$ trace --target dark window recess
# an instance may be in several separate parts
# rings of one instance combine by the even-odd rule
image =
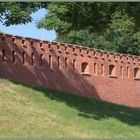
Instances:
[[[22,64],[25,64],[25,52],[23,52],[22,55]]]
[[[43,54],[40,54],[40,63],[42,67],[43,64]]]
[[[31,64],[34,65],[34,53],[31,53]]]
[[[25,40],[22,40],[22,45],[25,45]]]
[[[12,38],[12,42],[15,43],[16,43],[15,40],[15,38]]]
[[[139,68],[134,68],[134,78],[140,78],[140,72]]]
[[[5,41],[5,36],[2,36],[2,41]]]
[[[105,65],[101,64],[101,74],[104,75],[104,66]]]
[[[52,57],[53,56],[49,55],[49,67],[52,67]]]
[[[101,53],[101,57],[103,57],[103,53]]]
[[[68,60],[66,56],[65,61],[65,67],[67,70],[67,62]]]
[[[109,54],[107,54],[107,58],[109,58]]]
[[[12,51],[13,63],[15,63],[15,51]]]
[[[51,48],[51,44],[49,42],[48,47],[49,50]]]
[[[41,49],[43,47],[43,43],[41,41],[40,46]]]
[[[73,53],[75,50],[75,48],[73,48]]]
[[[6,61],[6,52],[3,48],[2,50],[2,60],[5,61]]]
[[[32,40],[30,45],[31,45],[32,48],[33,46],[33,42]]]
[[[97,65],[98,64],[94,63],[94,74],[97,74]]]
[[[120,70],[120,74],[122,78],[123,76],[123,67],[121,65]]]
[[[57,50],[61,49],[60,48],[59,44],[58,46],[57,44]]]
[[[128,66],[127,68],[127,76],[129,79],[130,75],[130,71]]]
[[[76,65],[76,60],[73,60],[73,68],[75,71]]]
[[[115,72],[115,66],[113,65],[109,65],[109,75],[111,76],[115,76],[116,75]]]
[[[87,74],[89,73],[89,67],[87,62],[83,62],[81,65],[81,72]]]
[[[58,56],[58,68],[60,68],[60,56]]]

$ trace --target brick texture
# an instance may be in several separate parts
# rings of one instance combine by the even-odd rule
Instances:
[[[93,97],[97,99],[124,105],[135,107],[140,107],[140,70],[139,72],[140,64],[140,57],[132,55],[127,55],[109,52],[107,52],[100,50],[92,49],[75,45],[44,41],[30,38],[26,38],[7,34],[0,34],[0,77],[30,84],[48,87],[70,92],[84,96]]]

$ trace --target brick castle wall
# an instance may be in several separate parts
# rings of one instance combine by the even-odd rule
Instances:
[[[140,107],[140,57],[132,55],[127,55],[109,52],[107,52],[100,50],[88,48],[83,48],[79,46],[75,45],[44,41],[35,39],[16,36],[0,33],[0,77],[8,79],[22,82],[30,84],[49,87],[61,90],[75,93],[83,96],[94,97],[94,98],[110,102],[136,107]]]

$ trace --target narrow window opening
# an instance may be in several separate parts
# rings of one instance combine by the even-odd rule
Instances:
[[[22,40],[22,45],[25,45],[25,40]]]
[[[57,50],[59,50],[60,46],[58,44],[57,46]]]
[[[82,49],[80,49],[79,51],[81,54],[82,50]]]
[[[104,75],[104,66],[105,65],[101,64],[101,74]]]
[[[109,58],[109,54],[107,54],[107,58]]]
[[[60,56],[58,56],[58,68],[60,68]]]
[[[128,61],[128,57],[126,57],[126,61]]]
[[[134,58],[132,58],[132,61],[134,61]]]
[[[5,36],[2,36],[2,41],[5,41]]]
[[[139,68],[135,68],[134,71],[134,78],[140,78],[140,72]]]
[[[31,64],[34,65],[34,53],[31,53]]]
[[[48,47],[49,50],[51,48],[51,44],[49,42]]]
[[[129,79],[130,75],[130,71],[128,66],[127,68],[127,76]]]
[[[32,48],[33,46],[33,42],[32,40],[30,45],[31,45]]]
[[[87,62],[83,62],[81,65],[81,72],[84,74],[89,74],[89,67]]]
[[[89,54],[89,50],[87,50],[87,54]]]
[[[42,67],[43,64],[43,54],[40,54],[40,63]]]
[[[73,68],[75,71],[75,68],[76,60],[73,60]]]
[[[15,38],[13,36],[12,41],[14,44],[15,42]]]
[[[101,59],[103,57],[103,53],[101,53]]]
[[[49,55],[49,67],[52,67],[52,57],[53,56]]]
[[[97,74],[97,65],[98,64],[94,63],[94,74]]]
[[[109,75],[111,76],[115,76],[116,75],[115,72],[115,66],[113,65],[109,65]]]
[[[15,63],[15,51],[12,52],[13,59],[13,63]]]
[[[41,41],[40,46],[41,49],[43,47],[43,43]]]
[[[6,52],[3,48],[2,50],[2,60],[5,61],[6,61]]]
[[[67,50],[67,46],[65,46],[65,52]]]
[[[75,48],[73,48],[73,53],[75,50]]]
[[[123,76],[123,67],[121,65],[120,70],[120,74],[122,78]]]
[[[22,55],[22,64],[25,64],[25,52],[23,52]]]
[[[67,60],[68,60],[66,56],[65,61],[65,67],[67,70]]]

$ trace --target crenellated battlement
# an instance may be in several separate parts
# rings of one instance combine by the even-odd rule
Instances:
[[[77,45],[72,44],[68,44],[59,42],[51,41],[41,40],[33,38],[19,36],[7,34],[0,33],[1,38],[0,39],[3,43],[9,41],[7,42],[11,41],[11,43],[16,44],[20,47],[24,47],[28,49],[31,48],[39,48],[43,51],[48,50],[54,50],[60,52],[60,53],[64,53],[72,55],[79,55],[84,57],[95,58],[104,60],[113,61],[124,63],[133,64],[140,64],[140,56],[125,54],[117,53],[106,51],[100,50],[98,49],[85,47]]]
[[[140,106],[140,56],[122,54],[120,53],[115,53],[92,48],[90,48],[72,44],[68,44],[59,42],[42,40],[32,38],[13,35],[0,33],[0,76],[9,79],[28,83],[42,86],[46,86],[66,91],[73,92],[77,93],[83,96],[87,96],[111,102],[133,106]]]

